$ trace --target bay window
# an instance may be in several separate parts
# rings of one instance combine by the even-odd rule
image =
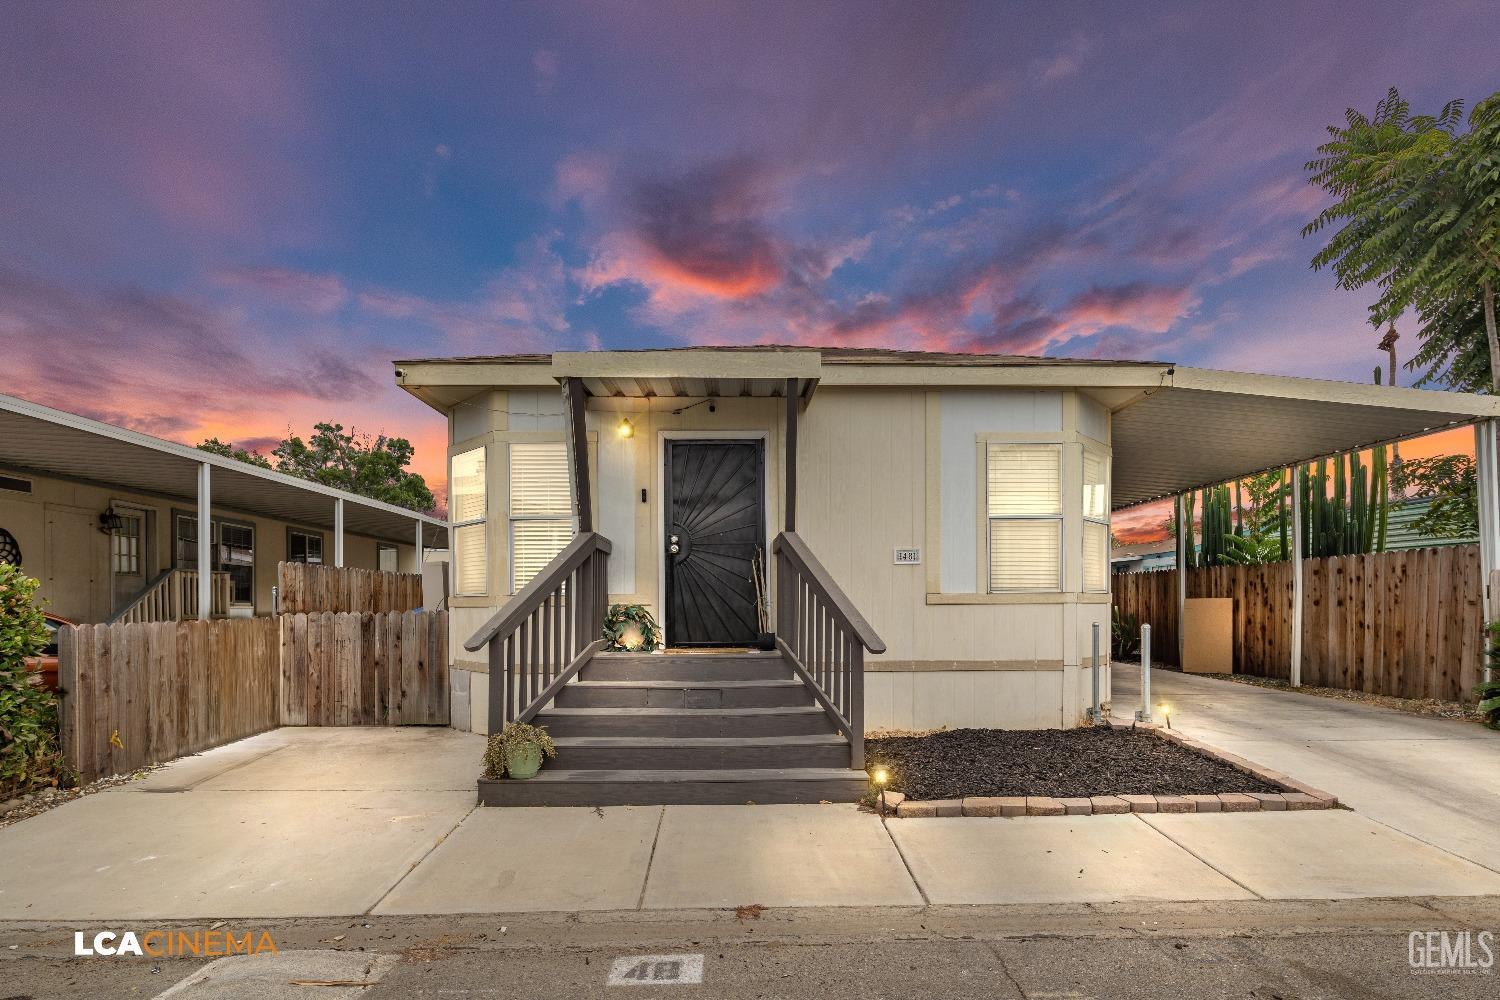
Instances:
[[[454,592],[458,595],[475,596],[487,594],[487,496],[485,447],[480,447],[452,456],[450,464],[450,522],[452,531]]]
[[[1083,454],[1083,590],[1091,592],[1107,592],[1109,588],[1109,508],[1108,459],[1086,449]]]
[[[1059,445],[991,443],[987,444],[985,473],[989,563],[989,592],[996,593],[1023,591],[1060,591],[1062,586],[1062,507]]]
[[[559,442],[513,443],[510,447],[510,521],[511,591],[518,592],[565,547],[575,534],[566,445]]]

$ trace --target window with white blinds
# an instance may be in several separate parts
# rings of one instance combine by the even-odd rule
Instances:
[[[986,502],[989,530],[989,588],[990,592],[1061,590],[1062,516],[1060,450],[1057,445],[1034,445],[991,443],[986,448]]]
[[[564,548],[574,535],[571,492],[565,443],[559,442],[517,443],[510,446],[510,505],[511,591],[518,592]]]
[[[1084,590],[1092,592],[1109,591],[1109,461],[1104,456],[1085,450],[1083,456],[1083,560]]]
[[[450,522],[452,526],[454,590],[456,595],[474,596],[487,594],[487,539],[486,528],[487,506],[486,463],[485,449],[481,447],[452,456],[450,463],[449,490]]]

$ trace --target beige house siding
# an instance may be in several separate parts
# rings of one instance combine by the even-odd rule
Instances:
[[[143,558],[142,585],[172,565],[173,511],[197,516],[193,504],[47,476],[9,472],[5,474],[32,482],[32,493],[0,490],[0,526],[16,537],[23,555],[22,569],[42,582],[41,595],[49,601],[49,610],[78,622],[105,621],[131,597],[127,592],[116,601],[109,559],[110,537],[99,530],[99,515],[112,506],[134,508],[148,515],[148,536]],[[270,614],[277,563],[285,558],[288,526],[323,534],[326,561],[332,563],[332,531],[214,507],[214,517],[255,527],[254,603],[236,608],[238,614]],[[377,546],[377,539],[349,534],[345,541],[345,563],[350,567],[377,568]],[[399,567],[404,571],[416,571],[414,543],[397,544]]]
[[[1108,624],[1108,594],[1082,592],[1082,458],[1085,445],[1108,454],[1109,410],[1073,389],[875,388],[820,387],[799,419],[799,531],[888,645],[886,654],[867,658],[867,721],[869,728],[925,728],[941,725],[1049,727],[1076,724],[1089,703],[1088,664],[1091,622]],[[610,565],[611,601],[644,604],[661,620],[662,552],[661,470],[664,442],[674,435],[765,436],[768,540],[782,529],[785,402],[776,398],[725,397],[714,400],[715,413],[694,399],[593,397],[588,400],[587,425],[596,523],[613,544]],[[486,390],[450,410],[451,455],[481,446],[487,449],[489,576],[485,595],[452,598],[451,628],[456,670],[454,717],[484,729],[487,664],[461,646],[509,598],[508,447],[516,441],[563,440],[561,392]],[[984,445],[990,440],[1055,442],[1061,449],[1063,502],[1063,588],[1053,592],[988,594],[981,466]],[[895,565],[893,549],[921,548],[922,565]],[[621,420],[630,420],[633,434],[620,435]]]

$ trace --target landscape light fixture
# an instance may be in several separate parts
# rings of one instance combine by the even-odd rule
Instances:
[[[886,814],[886,787],[889,777],[888,771],[883,768],[877,768],[871,778],[880,790],[880,814],[883,818]]]
[[[634,433],[634,426],[628,418],[622,418],[617,428],[617,432],[620,437],[626,439],[633,437]]]
[[[1163,714],[1168,730],[1172,728],[1170,719],[1171,707],[1168,703],[1162,703],[1157,706],[1159,711]]]

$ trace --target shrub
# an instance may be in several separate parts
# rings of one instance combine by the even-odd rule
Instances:
[[[1111,655],[1113,659],[1126,661],[1138,658],[1140,654],[1140,624],[1137,618],[1115,607],[1113,611],[1111,635]]]
[[[501,732],[489,736],[483,760],[485,778],[493,779],[502,777],[508,765],[509,755],[521,745],[532,744],[539,746],[547,759],[556,758],[555,745],[545,728],[518,722],[510,722],[505,725]]]
[[[57,785],[64,774],[58,729],[58,706],[56,696],[42,687],[40,675],[28,668],[26,660],[39,656],[50,640],[42,613],[33,600],[40,583],[12,565],[0,563],[0,800],[45,785]]]
[[[1478,700],[1478,711],[1484,724],[1493,729],[1500,729],[1500,672],[1500,641],[1500,621],[1488,623],[1486,631],[1488,642],[1486,654],[1488,665],[1493,674],[1497,674],[1497,679],[1481,683],[1475,690],[1475,695]]]

